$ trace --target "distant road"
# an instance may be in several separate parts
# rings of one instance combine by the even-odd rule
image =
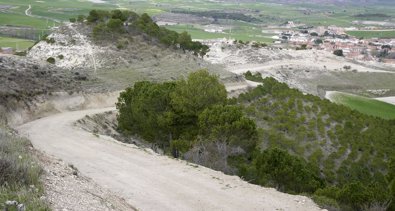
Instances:
[[[28,16],[32,16],[31,13],[31,11],[30,11],[32,7],[31,6],[30,4],[28,8],[28,9],[25,10],[25,15]]]
[[[33,15],[31,9],[32,11],[32,7],[30,4],[27,9],[25,11],[25,15],[30,17],[44,19],[53,21],[59,23],[63,22],[62,21],[54,18],[41,16],[35,15]]]
[[[104,136],[99,137],[74,126],[74,122],[85,116],[112,110],[116,108],[105,108],[62,113],[40,119],[21,125],[17,129],[21,134],[27,136],[32,142],[35,148],[61,159],[68,163],[72,164],[79,170],[82,175],[92,178],[95,182],[117,194],[139,210],[228,210],[284,210],[289,211],[298,210],[311,211],[320,210],[311,199],[303,196],[291,195],[279,192],[274,189],[257,186],[248,183],[235,176],[231,176],[200,166],[189,164],[185,161],[173,159],[153,153],[149,150],[141,149],[133,145],[127,145],[116,141],[111,138]]]
[[[393,97],[387,97],[375,98],[375,99],[385,102],[395,105],[395,96],[391,96]]]

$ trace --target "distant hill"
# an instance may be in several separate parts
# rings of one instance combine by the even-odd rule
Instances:
[[[297,4],[298,3],[307,3],[320,4],[324,3],[331,4],[350,4],[367,5],[376,4],[394,5],[395,7],[395,1],[391,0],[258,0],[256,1],[262,2],[281,3]],[[245,0],[245,2],[248,2],[253,0]],[[227,1],[229,0],[224,0]],[[233,1],[235,0],[230,0]]]
[[[281,0],[276,2],[295,3],[302,3],[300,2],[307,3],[323,3],[340,4],[388,4],[395,5],[395,2],[392,0],[311,0],[307,1],[303,0]]]

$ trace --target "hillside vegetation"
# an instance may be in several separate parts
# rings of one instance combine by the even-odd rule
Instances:
[[[331,210],[362,210],[377,207],[385,210],[394,198],[394,172],[393,163],[395,135],[394,122],[368,116],[358,112],[312,95],[306,95],[271,78],[262,79],[259,75],[251,75],[246,77],[264,84],[236,98],[227,100],[224,88],[214,76],[210,76],[205,70],[191,74],[186,80],[159,84],[150,82],[139,82],[121,94],[117,107],[119,111],[119,129],[128,135],[137,135],[159,146],[168,153],[229,174],[236,174],[255,184],[274,187],[282,191],[292,193],[306,193],[312,195],[316,202]]]
[[[342,209],[362,210],[367,207],[379,204],[384,207],[390,202],[394,189],[390,187],[393,183],[393,173],[392,164],[395,153],[393,148],[395,131],[394,126],[395,122],[365,115],[344,106],[334,104],[328,101],[312,95],[306,95],[295,89],[290,88],[285,84],[270,78],[263,79],[258,75],[246,77],[264,84],[239,97],[238,101],[245,106],[245,111],[250,118],[254,119],[259,129],[260,139],[258,145],[261,149],[280,148],[309,162],[311,166],[319,171],[320,178],[325,181],[326,187],[315,190],[316,197],[324,197],[335,199]],[[246,177],[258,183],[255,166],[250,174],[247,168]]]
[[[99,41],[109,39],[118,40],[118,48],[123,48],[131,42],[130,37],[125,35],[132,34],[137,32],[141,32],[153,38],[155,38],[161,43],[167,46],[179,47],[184,50],[192,51],[196,55],[204,56],[209,51],[209,47],[197,41],[192,41],[191,36],[186,32],[179,33],[169,30],[164,27],[159,27],[151,18],[148,14],[144,13],[141,16],[134,12],[126,10],[114,10],[110,11],[98,10],[92,10],[86,18],[87,23],[94,25],[93,32],[93,37]],[[76,19],[71,19],[72,22],[78,21],[82,23],[85,19],[85,16],[80,16]]]
[[[175,157],[179,157],[185,155],[196,162],[224,172],[232,173],[236,170],[228,166],[226,160],[231,155],[248,155],[255,148],[256,130],[254,122],[244,116],[240,106],[230,104],[227,99],[225,87],[219,82],[217,77],[209,75],[207,71],[202,70],[191,74],[186,80],[180,80],[176,82],[168,82],[159,84],[146,81],[136,83],[134,86],[121,93],[117,105],[119,111],[118,122],[119,128],[126,134],[136,134],[148,141],[157,145]]]
[[[40,176],[42,172],[41,168],[37,162],[36,158],[32,156],[31,145],[29,141],[18,137],[12,134],[13,133],[0,122],[0,203],[0,210],[17,210],[16,207],[19,206],[21,211],[23,207],[27,210],[34,210],[41,211],[50,210],[48,206],[41,198],[44,193],[44,189],[40,180]],[[14,202],[13,205],[5,205],[5,201]]]

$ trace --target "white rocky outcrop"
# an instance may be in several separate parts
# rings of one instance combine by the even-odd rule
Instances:
[[[96,61],[97,54],[101,53],[105,53],[105,49],[92,43],[89,37],[79,32],[70,24],[62,27],[47,37],[46,40],[43,40],[38,43],[28,52],[27,57],[32,58],[41,62],[47,62],[47,58],[53,57],[55,60],[55,65],[58,67],[68,69],[73,69],[79,67],[96,70],[95,69],[101,66],[100,62]]]

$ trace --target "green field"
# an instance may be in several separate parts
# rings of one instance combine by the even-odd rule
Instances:
[[[362,113],[374,116],[383,118],[384,119],[395,119],[395,105],[394,105],[377,100],[356,95],[345,93],[340,92],[336,92],[331,94],[330,98],[333,102],[347,106]]]
[[[68,21],[70,17],[75,17],[80,14],[86,14],[92,9],[106,9],[115,8],[115,5],[105,4],[95,4],[89,1],[69,0],[65,1],[65,0],[38,1],[32,0],[0,0],[0,5],[6,5],[11,7],[0,12],[0,25],[27,26],[33,27],[37,29],[47,29],[50,27],[54,26],[54,24],[59,25],[59,23],[56,24],[55,21],[61,22],[64,21]],[[29,7],[31,4],[31,12],[34,17],[26,16],[25,12]]]
[[[0,47],[10,47],[14,49],[19,51],[21,50],[25,50],[30,47],[34,44],[34,41],[22,39],[13,38],[5,37],[0,37]]]
[[[267,43],[271,43],[274,41],[270,37],[274,35],[270,34],[264,34],[259,30],[251,26],[236,26],[232,31],[228,30],[224,30],[223,33],[215,33],[207,32],[202,29],[198,26],[191,25],[177,24],[179,25],[166,26],[166,28],[179,32],[187,31],[191,35],[193,39],[209,39],[224,38],[228,38],[246,41],[257,41]]]
[[[364,39],[375,38],[395,38],[395,30],[393,31],[347,31],[347,34],[360,38],[366,38]]]
[[[235,11],[254,18],[259,21],[249,23],[240,21],[219,19],[219,25],[232,26],[232,33],[225,29],[224,33],[210,33],[203,30],[204,26],[197,23],[192,24],[186,20],[177,20],[178,25],[166,27],[179,32],[184,31],[188,31],[194,39],[209,39],[226,37],[246,41],[256,41],[270,43],[272,42],[271,35],[262,33],[262,30],[269,26],[278,25],[289,21],[293,21],[298,24],[318,25],[327,26],[331,25],[344,26],[353,26],[352,21],[359,20],[367,20],[384,21],[384,18],[357,18],[361,14],[392,14],[395,8],[391,6],[373,6],[365,7],[362,5],[348,5],[344,6],[334,5],[320,5],[307,3],[289,4],[279,4],[259,2],[219,2],[208,0],[154,0],[148,1],[132,0],[106,0],[105,3],[94,3],[88,0],[46,0],[42,1],[28,0],[0,0],[0,5],[11,7],[0,12],[0,25],[28,26],[42,30],[47,30],[51,27],[61,24],[60,22],[67,21],[71,18],[83,14],[87,15],[91,9],[99,9],[108,10],[117,8],[130,10],[140,13],[147,13],[154,17],[161,14],[171,13],[173,10],[192,11]],[[376,37],[395,37],[395,31],[372,32],[358,31],[356,32],[350,31],[349,34],[354,36],[367,38]],[[31,11],[34,17],[29,17],[25,15],[25,11],[31,5],[32,7]],[[394,20],[390,18],[388,21]]]

